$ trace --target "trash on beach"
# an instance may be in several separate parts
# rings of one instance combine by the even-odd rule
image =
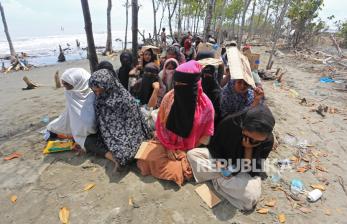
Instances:
[[[56,140],[58,141],[48,141],[47,145],[46,146],[43,151],[44,154],[46,154],[58,152],[71,151],[74,145],[74,142],[70,141],[62,141]]]
[[[307,166],[298,167],[296,171],[300,173],[303,173],[307,171],[311,168],[309,165],[305,165]]]
[[[45,115],[41,120],[43,123],[48,124],[50,120],[49,116],[47,115]]]
[[[304,188],[304,185],[302,181],[298,179],[294,179],[291,181],[291,185],[290,189],[292,193],[297,195],[298,194],[302,192],[303,192]]]
[[[312,210],[308,208],[304,207],[300,207],[299,210],[304,213],[307,214],[312,212]]]
[[[278,221],[281,223],[285,223],[286,222],[286,218],[285,214],[282,213],[278,214],[277,218],[278,216]]]
[[[90,184],[86,184],[83,190],[84,191],[88,191],[94,188],[96,185],[95,183],[88,183]]]
[[[316,168],[314,169],[324,172],[328,172],[328,170],[324,167],[320,165],[318,165],[314,167]]]
[[[63,224],[67,224],[69,223],[69,219],[70,213],[69,209],[65,207],[62,207],[59,212],[59,218],[61,223]]]
[[[128,202],[129,206],[133,207],[134,208],[139,208],[140,206],[135,203],[133,199],[133,197],[129,197]]]
[[[320,184],[311,184],[310,186],[314,189],[318,189],[322,191],[325,191],[326,189],[326,187],[324,185]]]
[[[272,199],[270,200],[265,202],[265,205],[269,207],[275,207],[275,206],[277,202],[277,200],[276,199]]]
[[[16,195],[12,195],[10,198],[10,199],[12,203],[16,203],[17,199],[17,196]]]
[[[307,197],[310,202],[314,202],[318,201],[321,197],[323,193],[322,192],[321,190],[317,189],[314,190],[308,193]]]
[[[319,81],[322,83],[332,83],[336,81],[330,77],[321,77]]]
[[[268,214],[269,210],[268,208],[260,208],[256,210],[257,213],[262,214]]]
[[[206,184],[203,184],[195,189],[195,191],[209,207],[209,208],[213,208],[213,207],[221,202],[221,199],[212,191],[209,188]]]
[[[289,92],[291,96],[295,98],[299,96],[299,93],[293,89],[289,89]]]
[[[4,158],[5,161],[8,161],[16,158],[20,158],[22,155],[22,154],[18,152],[14,152],[9,155],[5,157]]]

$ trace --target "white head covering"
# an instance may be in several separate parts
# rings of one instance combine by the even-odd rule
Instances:
[[[90,75],[87,71],[81,68],[72,68],[65,71],[62,76],[61,79],[74,87],[70,90],[65,90],[66,104],[65,110],[59,117],[48,124],[47,129],[52,132],[59,134],[72,135],[76,143],[78,143],[83,149],[86,137],[91,134],[96,133],[95,115],[94,108],[94,101],[95,97],[94,94],[89,87],[88,83]]]

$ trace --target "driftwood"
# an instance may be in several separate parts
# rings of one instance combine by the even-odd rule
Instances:
[[[332,40],[334,45],[337,50],[338,54],[338,56],[342,58],[343,56],[344,58],[341,48],[340,49],[339,45],[336,40],[333,34],[331,34],[330,37],[331,41]]]
[[[23,90],[27,90],[34,89],[40,86],[38,84],[34,83],[26,76],[25,77],[24,75],[23,80],[26,84],[28,86],[25,88],[23,88]]]
[[[59,70],[57,70],[54,76],[55,84],[57,89],[60,88],[61,88],[61,84],[59,74]]]
[[[59,46],[59,50],[60,52],[58,58],[58,62],[65,62],[66,60],[63,49],[62,48],[60,44]]]

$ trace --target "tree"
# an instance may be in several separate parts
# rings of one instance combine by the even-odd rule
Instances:
[[[208,39],[209,34],[210,36],[210,30],[212,18],[213,9],[215,2],[215,0],[209,0],[207,6],[205,21],[204,30],[204,40],[207,41]]]
[[[218,33],[217,42],[220,43],[222,42],[222,32],[223,34],[222,30],[223,22],[225,18],[226,10],[225,8],[227,3],[227,0],[223,0],[222,9],[221,8],[222,12],[222,13],[219,19],[217,29]]]
[[[292,0],[285,0],[285,2],[278,19],[276,22],[273,34],[273,38],[272,48],[269,59],[267,66],[267,69],[270,69],[271,66],[270,66],[272,59],[273,55],[275,51],[276,46],[279,35],[281,32],[281,28],[283,24],[283,21],[287,11],[289,5],[291,1]]]
[[[313,20],[318,17],[318,13],[321,8],[323,4],[323,0],[293,0],[289,9],[288,13],[288,17],[291,21],[291,26],[295,31],[293,41],[292,43],[294,48],[298,46],[302,41],[306,41],[313,37],[313,33],[317,34],[320,30],[324,28],[324,24],[322,21],[314,22]]]
[[[169,18],[169,28],[171,37],[173,37],[172,22],[171,23],[174,13],[175,13],[178,1],[179,0],[175,0],[173,3],[173,8],[170,7],[171,3],[172,4],[170,0],[169,0],[167,6],[168,4],[168,9],[169,13],[168,18],[169,16],[168,20]]]
[[[253,1],[252,15],[251,13],[250,23],[248,31],[248,35],[247,38],[250,37],[252,37],[253,32],[253,28],[254,16],[256,5],[256,0]]]
[[[124,46],[124,50],[128,49],[127,48],[127,44],[128,40],[127,42],[128,30],[128,16],[129,12],[128,14],[129,4],[129,0],[126,0],[125,6],[126,10],[126,24],[125,31]]]
[[[138,4],[138,0],[132,0],[132,54],[134,59],[134,63],[137,64],[139,60],[135,60],[138,58],[138,11],[139,9]]]
[[[106,44],[105,53],[109,52],[111,53],[113,51],[112,46],[112,36],[111,19],[111,14],[112,4],[112,0],[108,0],[107,15],[107,39]]]
[[[158,0],[156,4],[156,0],[152,0],[153,14],[154,19],[153,34],[156,45],[158,46],[158,38],[157,23],[157,17],[156,19],[157,12],[159,8],[159,2]]]
[[[238,48],[240,48],[242,43],[244,28],[246,14],[248,9],[251,2],[251,0],[245,0],[244,3],[243,11],[242,15],[241,28],[240,33],[238,39]]]
[[[4,31],[9,45],[10,53],[12,57],[12,59],[15,59],[16,55],[16,53],[13,46],[11,38],[9,33],[6,19],[3,7],[0,1],[0,9],[3,25],[4,27]]]
[[[347,46],[347,22],[346,20],[343,24],[342,22],[340,29],[339,34],[344,40],[344,45]]]
[[[98,63],[98,58],[96,52],[93,34],[92,28],[92,24],[91,19],[89,7],[88,0],[81,0],[82,9],[84,18],[85,28],[86,35],[87,39],[88,49],[88,56],[90,67],[90,71],[92,72],[96,71],[96,70]]]

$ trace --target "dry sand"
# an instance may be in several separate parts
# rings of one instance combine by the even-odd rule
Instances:
[[[41,120],[46,114],[52,120],[64,110],[64,100],[63,89],[54,89],[53,75],[58,68],[62,73],[66,68],[77,67],[89,68],[87,61],[66,62],[58,65],[34,69],[28,72],[20,72],[8,74],[0,74],[0,158],[0,211],[1,223],[45,224],[50,223],[59,223],[59,209],[64,206],[70,209],[70,223],[275,223],[279,213],[284,213],[288,223],[346,223],[347,205],[347,196],[338,181],[338,175],[347,181],[347,134],[346,93],[333,90],[331,87],[339,84],[327,84],[319,83],[319,71],[312,72],[310,64],[287,57],[276,58],[275,67],[285,67],[288,71],[284,76],[285,88],[274,88],[272,80],[264,83],[268,103],[276,117],[276,132],[280,138],[280,144],[276,151],[271,153],[270,158],[284,159],[292,157],[298,149],[282,142],[288,132],[309,142],[314,152],[320,152],[315,160],[319,160],[321,166],[326,168],[327,172],[309,170],[303,174],[293,171],[286,171],[281,174],[286,182],[295,177],[302,180],[309,191],[309,184],[317,183],[325,178],[329,184],[321,200],[315,203],[309,203],[305,201],[298,205],[281,191],[274,191],[269,178],[263,181],[263,200],[259,202],[258,208],[262,207],[269,198],[275,198],[277,202],[276,206],[270,209],[270,213],[265,215],[252,212],[245,214],[238,211],[225,200],[214,208],[210,210],[193,190],[198,186],[192,181],[180,188],[169,182],[157,180],[151,177],[142,177],[134,164],[120,173],[112,174],[112,165],[104,159],[86,155],[78,156],[70,152],[53,154],[44,156],[42,150],[45,144],[40,133],[45,125]],[[336,114],[327,113],[325,119],[310,109],[316,108],[320,103],[338,109]],[[25,75],[44,86],[34,90],[23,91],[24,83],[21,78]],[[23,157],[4,162],[3,157],[15,151],[21,152]],[[82,192],[85,185],[94,182],[96,187],[88,191]],[[262,54],[262,62],[265,62],[268,55],[264,54],[265,48],[259,48],[255,50]],[[308,207],[312,211],[306,214],[293,207]],[[296,98],[290,94],[289,88],[297,91],[300,96]],[[135,201],[136,208],[129,206],[129,196]],[[299,105],[300,100],[305,97],[309,105]],[[10,198],[13,194],[17,196],[17,203],[12,203]],[[314,102],[316,106],[308,106]]]

